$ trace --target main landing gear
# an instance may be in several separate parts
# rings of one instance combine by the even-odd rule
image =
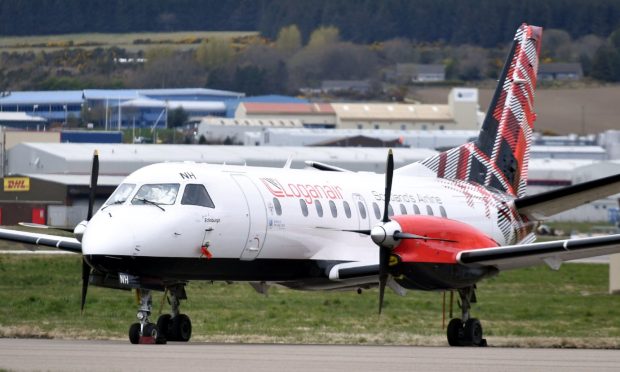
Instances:
[[[137,313],[138,322],[131,325],[129,329],[129,339],[132,344],[164,344],[168,341],[176,341],[187,342],[191,338],[192,326],[191,322],[188,316],[180,313],[179,309],[180,305],[180,300],[187,298],[183,285],[178,285],[168,288],[169,294],[168,299],[171,306],[171,314],[163,314],[159,316],[156,324],[150,322],[150,317],[152,309],[152,296],[150,290],[140,289],[138,292],[140,299],[140,307]]]
[[[470,314],[469,311],[472,303],[476,303],[475,288],[472,286],[458,290],[460,297],[460,305],[462,312],[462,319],[454,318],[448,323],[447,334],[448,342],[450,346],[487,346],[486,339],[483,338],[483,332],[481,324],[479,320],[475,318],[470,318]]]

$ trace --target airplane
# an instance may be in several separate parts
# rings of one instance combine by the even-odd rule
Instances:
[[[349,171],[326,164],[307,162],[307,169],[271,168],[180,162],[149,165],[130,174],[96,213],[92,213],[98,174],[99,155],[93,156],[88,217],[74,229],[75,238],[0,229],[0,238],[68,250],[82,255],[82,311],[89,285],[136,290],[140,301],[136,322],[129,327],[129,339],[132,344],[191,340],[191,319],[180,311],[181,300],[188,299],[184,287],[193,280],[248,282],[261,294],[274,284],[300,290],[330,290],[379,288],[379,311],[381,315],[386,286],[402,295],[407,290],[459,292],[461,316],[449,321],[446,338],[450,346],[486,346],[480,321],[471,315],[471,304],[476,302],[477,282],[506,270],[545,264],[557,270],[563,261],[620,252],[620,235],[535,243],[534,229],[549,216],[591,201],[620,192],[620,174],[526,197],[527,171],[534,121],[534,94],[543,28],[522,24],[517,31],[479,136],[474,141],[395,170],[392,151],[388,152],[385,174]],[[153,291],[163,291],[171,306],[171,312],[151,321]]]

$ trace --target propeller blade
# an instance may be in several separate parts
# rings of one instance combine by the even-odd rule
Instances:
[[[86,220],[89,221],[92,217],[95,199],[96,190],[97,186],[99,169],[99,161],[98,150],[94,151],[91,174],[88,211]]]
[[[386,169],[385,197],[384,212],[382,222],[389,222],[389,205],[391,197],[391,193],[393,173],[394,166],[393,157],[393,152],[391,148],[388,153]]]
[[[88,290],[89,278],[91,270],[90,266],[88,265],[84,259],[82,261],[82,283],[81,304],[81,312],[83,315],[85,305],[87,290]]]
[[[456,242],[453,240],[438,238],[427,237],[415,234],[409,233],[405,233],[397,231],[393,235],[395,239],[411,239],[430,240],[437,241],[452,242]]]
[[[381,316],[384,299],[385,288],[387,283],[388,275],[388,268],[390,253],[391,253],[389,248],[382,246],[380,248],[380,261],[379,270],[380,268],[379,277],[379,314]]]

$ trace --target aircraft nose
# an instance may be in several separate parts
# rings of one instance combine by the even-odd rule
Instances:
[[[136,227],[136,216],[117,209],[116,210],[104,211],[95,215],[88,223],[82,239],[82,249],[84,255],[128,256],[135,249],[136,243],[135,231]]]

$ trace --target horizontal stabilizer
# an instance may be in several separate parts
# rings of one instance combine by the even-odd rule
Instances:
[[[543,220],[553,215],[608,196],[620,193],[620,174],[615,175],[546,192],[520,198],[515,200],[515,207],[520,214],[524,215],[537,220]]]

